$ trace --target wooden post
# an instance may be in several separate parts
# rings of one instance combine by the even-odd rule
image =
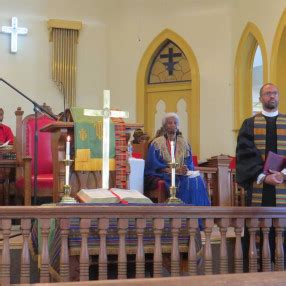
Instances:
[[[231,160],[228,155],[218,155],[220,156],[215,156],[208,160],[208,166],[217,168],[217,186],[216,193],[212,194],[214,195],[214,205],[219,206],[231,206],[232,198],[230,183],[231,178],[230,175],[229,168],[229,164]]]
[[[32,179],[31,170],[31,165],[32,157],[28,157],[23,158],[24,166],[24,205],[27,206],[31,206],[32,190],[32,186],[31,177]]]

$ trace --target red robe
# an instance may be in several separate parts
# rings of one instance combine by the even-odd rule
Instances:
[[[0,144],[2,144],[8,141],[9,139],[9,144],[12,145],[13,145],[14,141],[14,136],[11,130],[8,126],[1,123],[0,124]]]

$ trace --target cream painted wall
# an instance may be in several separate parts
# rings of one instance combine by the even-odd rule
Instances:
[[[45,102],[53,108],[54,112],[58,113],[63,110],[63,98],[51,78],[51,44],[49,41],[49,35],[47,27],[47,21],[54,18],[61,19],[83,21],[83,30],[80,32],[78,50],[77,105],[81,106],[96,107],[102,104],[102,91],[105,87],[106,79],[107,37],[105,16],[111,5],[102,1],[85,0],[83,5],[81,1],[73,0],[27,0],[23,1],[19,0],[13,1],[0,0],[0,25],[10,25],[12,16],[18,16],[19,26],[26,26],[29,30],[28,35],[19,37],[17,54],[12,54],[9,52],[10,46],[10,37],[6,34],[0,34],[0,76],[14,85],[25,94],[37,102],[41,104]],[[33,105],[2,83],[0,83],[0,97],[1,101],[0,105],[5,109],[5,116],[4,121],[15,130],[15,121],[14,110],[20,105],[27,115],[33,111]]]
[[[209,0],[91,0],[0,0],[0,25],[10,25],[11,17],[18,16],[19,25],[29,28],[29,35],[19,37],[19,52],[15,55],[9,54],[9,35],[0,34],[0,76],[9,81],[26,94],[39,103],[45,102],[52,106],[56,113],[63,110],[63,100],[51,78],[51,45],[48,41],[47,20],[54,18],[82,21],[84,25],[79,37],[78,54],[77,105],[100,108],[102,104],[102,90],[106,88],[111,89],[112,106],[131,112],[129,122],[134,122],[136,117],[136,76],[139,64],[144,52],[155,37],[166,28],[173,30],[187,41],[197,58],[200,71],[201,119],[201,159],[222,153],[234,155],[235,145],[235,137],[233,131],[233,68],[237,46],[244,28],[248,21],[253,21],[260,29],[265,39],[269,60],[271,55],[272,42],[279,19],[286,5],[286,0]],[[0,96],[1,104],[5,109],[5,122],[14,127],[15,123],[13,113],[17,106],[22,106],[27,113],[32,111],[31,105],[0,82]]]

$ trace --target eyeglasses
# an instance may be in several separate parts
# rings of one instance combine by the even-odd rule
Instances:
[[[269,92],[271,91],[263,93],[262,94],[263,96],[270,97],[271,95],[276,96],[278,95],[278,91]]]

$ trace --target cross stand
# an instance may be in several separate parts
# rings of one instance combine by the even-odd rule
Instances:
[[[74,198],[70,196],[71,192],[71,185],[69,184],[65,184],[63,187],[64,191],[63,196],[61,200],[61,203],[77,203],[77,202]],[[67,166],[71,166],[73,161],[75,160],[66,159],[64,160],[63,161],[66,167]]]
[[[172,182],[170,188],[170,196],[167,201],[168,204],[182,204],[184,203],[180,199],[176,197],[176,191],[177,187],[175,186],[175,182]],[[173,172],[174,172],[176,168],[179,164],[175,162],[172,162],[167,164],[171,167],[172,171]]]
[[[110,109],[110,91],[108,90],[104,90],[103,106],[103,110],[99,110],[85,109],[84,111],[84,115],[89,116],[98,116],[103,117],[103,129],[102,152],[103,157],[102,168],[102,189],[104,189],[108,190],[109,188],[109,156],[110,136],[109,132],[110,128],[110,118],[128,118],[129,116],[129,112],[125,111],[121,111],[113,110]]]

